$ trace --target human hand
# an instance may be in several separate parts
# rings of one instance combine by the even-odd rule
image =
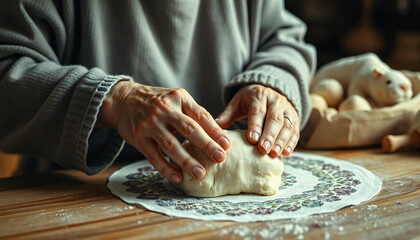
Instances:
[[[99,114],[98,127],[112,127],[116,129],[124,140],[143,154],[154,167],[158,171],[165,177],[174,182],[180,182],[182,178],[182,173],[165,159],[160,149],[165,153],[186,172],[196,179],[204,178],[206,172],[205,168],[185,150],[174,135],[176,131],[205,153],[211,159],[215,162],[221,162],[226,158],[225,150],[229,147],[230,143],[227,137],[208,112],[202,107],[198,105],[184,89],[172,89],[148,86],[133,82],[125,81],[120,81],[113,86],[104,101]]]
[[[257,144],[260,153],[269,154],[274,157],[278,157],[282,154],[288,156],[295,149],[300,135],[299,128],[299,118],[297,112],[287,98],[273,89],[259,84],[253,84],[242,87],[235,95],[229,103],[224,112],[223,111],[215,121],[223,128],[227,128],[235,121],[243,118],[248,117],[248,124],[247,137],[250,143]]]

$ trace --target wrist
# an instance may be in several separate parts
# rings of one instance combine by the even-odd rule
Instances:
[[[103,101],[99,111],[97,120],[94,127],[96,129],[111,127],[115,128],[116,119],[115,119],[118,115],[117,110],[122,98],[124,98],[125,94],[129,88],[130,81],[123,80],[119,81],[112,86],[110,90],[106,95]]]

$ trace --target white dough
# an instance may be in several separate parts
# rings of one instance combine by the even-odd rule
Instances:
[[[181,183],[175,184],[175,186],[182,190],[187,195],[199,197],[215,197],[229,194],[248,193],[254,193],[264,195],[271,195],[275,194],[281,184],[281,176],[284,167],[282,157],[276,158],[261,154],[255,146],[249,143],[246,137],[246,131],[225,131],[232,145],[226,151],[226,159],[221,163],[215,163],[207,158],[203,152],[188,142],[184,143],[185,149],[195,158],[203,164],[207,172],[206,176],[200,180],[195,179],[185,172],[183,172],[183,179]]]

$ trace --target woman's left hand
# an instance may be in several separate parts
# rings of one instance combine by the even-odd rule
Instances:
[[[272,88],[257,84],[243,86],[231,100],[226,108],[219,116],[216,120],[220,127],[227,128],[237,120],[248,117],[248,124],[247,137],[250,143],[257,144],[259,151],[265,154],[269,154],[274,157],[278,157],[282,154],[288,156],[295,148],[298,142],[300,134],[299,129],[299,118],[297,112],[287,98]]]

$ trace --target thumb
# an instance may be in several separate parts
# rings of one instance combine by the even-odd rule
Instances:
[[[236,120],[238,117],[236,104],[233,104],[232,102],[230,103],[229,103],[225,110],[215,119],[216,123],[223,129],[225,129],[232,125]]]

